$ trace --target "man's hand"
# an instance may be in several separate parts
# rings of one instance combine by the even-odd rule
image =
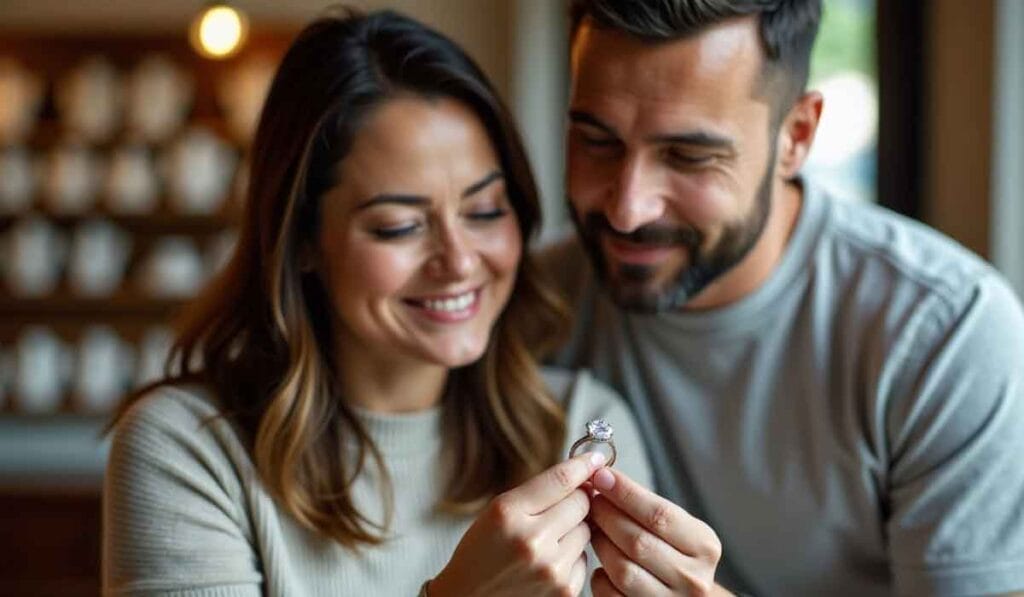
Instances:
[[[605,461],[602,454],[586,453],[555,465],[518,486],[496,497],[480,514],[464,535],[449,562],[436,578],[429,582],[427,593],[432,597],[459,596],[481,596],[494,597],[527,595],[537,597],[578,595],[586,584],[586,546],[592,536],[585,521],[591,503],[582,486]]]
[[[595,597],[680,595],[697,596],[729,594],[714,583],[714,575],[721,553],[721,543],[711,528],[676,505],[646,489],[621,472],[610,468],[602,468],[593,475],[593,485],[600,493],[592,498],[591,519],[595,526],[591,542],[603,566],[593,574],[591,585]]]

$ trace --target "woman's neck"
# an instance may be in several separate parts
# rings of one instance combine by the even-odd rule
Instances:
[[[440,402],[448,376],[448,369],[442,366],[395,357],[389,358],[376,358],[360,350],[338,350],[336,365],[345,399],[354,405],[374,412],[397,413],[421,411],[435,406]]]

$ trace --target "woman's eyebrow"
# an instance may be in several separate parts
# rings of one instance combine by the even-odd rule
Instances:
[[[378,205],[392,203],[407,206],[421,206],[429,203],[428,198],[423,196],[407,194],[385,194],[377,194],[359,205],[356,209],[361,210]]]
[[[420,207],[430,203],[429,197],[411,194],[382,193],[374,196],[359,205],[356,209],[361,210],[383,204],[396,204],[404,206]],[[463,200],[479,192],[494,182],[504,178],[504,173],[496,169],[465,189],[462,194]]]
[[[477,182],[469,186],[463,191],[462,198],[467,198],[482,190],[492,183],[503,178],[504,176],[503,172],[496,170],[490,173]]]

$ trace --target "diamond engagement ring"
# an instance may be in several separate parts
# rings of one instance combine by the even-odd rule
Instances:
[[[605,466],[612,466],[616,459],[616,449],[612,438],[614,431],[613,427],[606,421],[600,418],[589,421],[586,425],[586,435],[577,440],[572,446],[569,453],[570,458],[574,457],[579,449],[591,444],[589,448],[582,451],[589,451],[599,447],[597,444],[606,444],[610,450],[610,456],[608,456]]]

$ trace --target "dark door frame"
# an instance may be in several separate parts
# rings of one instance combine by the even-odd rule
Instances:
[[[927,1],[876,0],[877,65],[879,76],[879,133],[877,159],[877,197],[880,204],[901,214],[920,220],[922,216],[924,180],[923,132],[926,116],[926,97],[925,62]]]

